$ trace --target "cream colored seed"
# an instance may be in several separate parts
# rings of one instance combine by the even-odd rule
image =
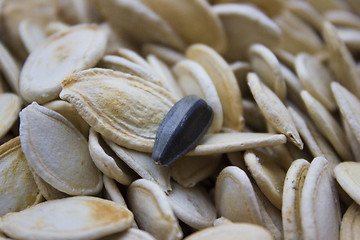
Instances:
[[[360,0],[265,0],[183,0],[179,1],[157,0],[31,0],[0,0],[0,178],[0,239],[97,239],[101,240],[160,239],[262,239],[266,240],[317,239],[359,239],[359,198],[358,180],[360,151],[360,103],[359,98]],[[217,125],[187,155],[169,167],[156,166],[150,156],[159,124],[174,103],[188,93],[195,93],[214,107],[220,104],[222,121],[213,121]],[[37,99],[40,108],[48,108],[44,115],[31,118],[22,114],[36,105],[31,99]],[[53,51],[42,47],[56,37],[71,34],[70,41],[60,40],[60,47]],[[258,74],[260,88],[257,97],[247,80],[252,71]],[[22,79],[34,75],[30,91],[24,89],[27,81],[19,81],[20,71]],[[201,74],[186,64],[193,61],[206,73]],[[77,202],[70,195],[89,194],[97,197],[83,197]],[[127,206],[131,207],[140,228],[130,216]],[[239,223],[257,217],[257,224]],[[34,54],[39,48],[41,54],[34,60]],[[90,191],[80,192],[80,184]],[[24,109],[19,120],[18,112]]]
[[[254,97],[256,102],[264,116],[271,125],[277,130],[282,133],[286,135],[290,141],[294,143],[299,149],[303,149],[303,144],[298,132],[285,106],[281,101],[269,88],[262,84],[258,76],[254,73],[248,73],[248,84]]]

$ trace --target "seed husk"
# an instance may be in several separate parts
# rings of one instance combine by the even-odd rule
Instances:
[[[63,89],[59,96],[63,99],[65,99],[74,105],[80,115],[94,130],[107,138],[124,147],[140,151],[151,152],[159,125],[167,113],[176,101],[172,95],[163,88],[138,77],[124,73],[107,69],[94,68],[76,73],[65,79],[62,85]]]
[[[329,70],[318,60],[314,57],[306,53],[301,53],[296,56],[295,63],[296,72],[298,76],[302,86],[314,97],[319,101],[330,111],[336,111],[337,107],[336,103],[331,91],[331,82],[335,80],[333,76]]]
[[[109,146],[116,154],[119,158],[123,161],[140,176],[143,178],[156,183],[162,188],[164,192],[171,192],[170,177],[170,170],[168,167],[155,164],[150,154],[140,152],[122,147],[107,139],[104,139]]]
[[[286,174],[283,191],[282,210],[282,217],[284,233],[284,239],[301,239],[303,234],[302,231],[300,215],[300,202],[303,186],[310,163],[304,159],[296,159],[292,164]]]
[[[83,196],[76,196],[57,200],[47,201],[17,213],[9,213],[1,218],[2,223],[1,228],[4,233],[16,239],[37,239],[41,240],[50,239],[62,239],[66,240],[85,239],[95,239],[128,229],[134,221],[132,213],[127,209],[111,201],[95,197]]]
[[[282,72],[280,63],[273,52],[265,46],[261,44],[256,43],[256,44],[251,45],[248,51],[249,58],[253,71],[255,71],[259,77],[282,101],[285,101],[287,92],[286,87],[285,81]]]
[[[331,86],[334,96],[339,108],[342,115],[347,122],[359,144],[360,144],[360,111],[358,107],[360,105],[360,101],[358,97],[357,97],[347,89],[340,84],[336,82],[332,82]]]
[[[340,212],[340,204],[329,164],[324,157],[318,157],[313,159],[308,170],[303,186],[300,203],[300,209],[301,223],[304,239],[310,239],[314,236],[319,236],[320,239],[332,239],[336,240],[339,239],[339,233],[341,217]]]
[[[118,157],[116,155],[107,145],[99,134],[97,133],[91,128],[90,130],[89,141],[88,140],[89,151],[93,161],[99,170],[103,173],[109,177],[114,179],[121,184],[128,185],[137,178],[136,174]]]
[[[282,204],[282,200],[283,186],[285,178],[285,172],[276,161],[277,160],[271,157],[271,156],[255,150],[249,150],[245,152],[244,157],[246,165],[257,184],[266,197],[268,198],[273,205],[279,209],[281,209]]]
[[[196,229],[201,229],[212,226],[212,225],[216,218],[216,210],[214,204],[213,204],[209,194],[205,190],[204,188],[199,185],[191,188],[185,188],[175,182],[172,182],[172,192],[168,195],[170,204],[174,212],[175,216],[190,226]]]
[[[248,84],[255,100],[260,109],[264,116],[271,125],[278,131],[286,135],[290,141],[296,145],[299,149],[303,149],[303,143],[301,139],[294,123],[288,111],[285,106],[277,96],[266,86],[261,82],[257,74],[253,73],[248,73]]]
[[[14,212],[22,210],[34,204],[37,204],[41,199],[38,193],[38,188],[34,180],[20,145],[20,138],[16,137],[1,145],[0,148],[0,190],[1,194],[0,203],[0,217],[9,212]]]
[[[259,207],[254,190],[248,177],[244,171],[239,168],[235,166],[228,166],[222,170],[218,176],[216,181],[215,192],[215,202],[217,211],[220,216],[223,216],[228,219],[235,222],[245,222],[257,224],[262,225],[262,218]],[[242,204],[238,204],[241,200]]]
[[[211,47],[219,53],[223,53],[226,48],[226,38],[224,29],[217,15],[213,12],[209,3],[205,1],[190,1],[186,0],[180,1],[154,0],[142,0],[142,2],[148,6],[169,24],[180,36],[183,39],[189,44],[198,43],[202,43]]]
[[[213,10],[219,17],[224,26],[227,39],[227,50],[224,54],[225,58],[231,61],[243,60],[247,59],[247,51],[250,45],[254,43],[260,43],[270,47],[275,47],[280,45],[281,30],[272,19],[267,16],[260,10],[255,7],[244,4],[239,4],[227,3],[213,6]]]
[[[340,231],[340,239],[355,240],[360,234],[360,211],[359,206],[358,204],[354,202],[347,210],[344,215],[342,219]]]
[[[28,102],[36,101],[40,104],[45,103],[58,97],[61,90],[61,83],[64,78],[75,72],[92,67],[100,60],[104,53],[106,45],[107,38],[100,27],[94,24],[82,25],[72,27],[65,31],[53,35],[40,44],[28,57],[21,71],[19,83],[21,96]]]
[[[129,205],[129,207],[134,214],[135,219],[140,228],[148,232],[157,239],[163,239],[176,240],[182,238],[183,234],[178,222],[170,205],[169,200],[161,188],[156,184],[148,180],[140,179],[133,182],[129,187],[127,193],[127,198]]]
[[[5,136],[14,124],[18,118],[18,115],[21,109],[22,100],[19,96],[13,93],[0,93],[0,103],[1,101],[0,108],[0,139]]]
[[[205,134],[210,126],[213,116],[213,112],[210,106],[202,99],[194,95],[190,95],[183,98],[172,107],[160,125],[156,135],[152,156],[155,162],[166,166],[170,165],[191,150],[201,139]]]
[[[315,99],[309,92],[303,90],[301,93],[302,98],[306,106],[308,113],[315,124],[319,130],[326,138],[331,144],[343,160],[348,161],[353,160],[349,144],[346,137],[343,129],[335,119],[320,102]]]
[[[359,189],[360,177],[359,178],[360,163],[356,162],[344,162],[337,165],[334,170],[334,173],[337,181],[347,194],[358,204],[360,203],[360,193]]]
[[[30,167],[45,181],[57,189],[71,195],[78,195],[97,194],[102,188],[102,178],[100,172],[94,164],[89,153],[88,144],[84,136],[65,118],[56,112],[41,106],[34,102],[23,109],[20,113],[20,137],[22,149]]]
[[[183,50],[186,44],[168,23],[150,8],[146,6],[143,2],[139,1],[113,0],[108,1],[95,1],[96,5],[100,11],[101,14],[109,23],[116,32],[120,35],[122,30],[136,42],[144,43],[149,42],[161,43],[166,46],[172,47],[179,50]]]

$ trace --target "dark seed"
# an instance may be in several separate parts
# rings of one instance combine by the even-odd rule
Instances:
[[[161,123],[157,132],[154,146],[152,156],[155,162],[167,166],[171,164],[191,150],[192,150],[205,134],[210,126],[213,116],[213,112],[210,106],[202,99],[194,95],[190,95],[183,98],[176,103],[170,110]]]

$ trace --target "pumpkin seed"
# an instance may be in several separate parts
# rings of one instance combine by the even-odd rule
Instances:
[[[45,181],[57,189],[71,195],[76,195],[97,194],[102,188],[102,178],[100,172],[96,167],[91,159],[86,139],[72,124],[61,115],[34,102],[25,108],[20,113],[20,137],[22,149],[30,167]]]
[[[152,152],[152,150],[157,130],[162,120],[175,102],[175,98],[163,88],[138,77],[128,74],[107,69],[101,69],[95,68],[76,73],[65,79],[62,85],[63,89],[59,96],[63,99],[65,99],[74,105],[80,115],[94,130],[109,139],[122,146],[140,151]]]
[[[334,170],[334,173],[337,181],[348,195],[358,204],[360,203],[359,185],[360,181],[359,174],[360,167],[360,163],[356,162],[344,162],[337,165]]]
[[[300,202],[303,186],[310,163],[303,159],[296,159],[291,165],[286,174],[283,190],[282,203],[282,217],[284,232],[284,239],[302,239],[303,234],[302,229],[300,215]]]
[[[156,163],[159,163],[166,166],[170,165],[191,150],[201,139],[203,137],[210,126],[213,116],[213,112],[210,106],[202,99],[194,95],[190,95],[183,98],[174,105],[167,114],[161,123],[158,129],[152,154],[152,157]]]
[[[254,43],[260,43],[270,47],[274,47],[279,46],[280,42],[281,30],[272,19],[267,16],[260,10],[255,7],[244,4],[239,4],[227,3],[213,6],[213,10],[219,17],[224,26],[227,39],[228,48],[224,55],[229,61],[244,60],[247,58],[247,51],[250,45]],[[246,35],[242,34],[246,31]]]
[[[341,218],[340,212],[340,208],[337,191],[336,190],[333,177],[327,161],[324,157],[318,157],[313,159],[308,170],[304,183],[301,195],[300,206],[301,225],[304,239],[311,239],[315,236],[317,236],[321,239],[332,239],[336,240],[339,239],[340,222]]]
[[[29,102],[36,101],[41,104],[57,98],[61,90],[61,83],[64,78],[75,72],[92,67],[100,60],[104,53],[107,39],[101,28],[94,24],[90,25],[81,25],[72,27],[65,31],[53,35],[43,42],[32,52],[21,70],[19,84],[20,88],[20,92],[24,99]]]
[[[111,201],[95,197],[83,196],[76,196],[57,200],[47,201],[17,213],[9,213],[1,218],[2,223],[1,228],[4,233],[16,239],[37,239],[41,240],[50,239],[97,239],[100,237],[108,235],[128,229],[134,220],[133,215],[130,211],[122,206]]]
[[[21,100],[16,94],[12,93],[0,93],[0,103],[1,101],[0,110],[0,139],[6,135],[7,133],[15,123],[18,118],[18,115],[21,109],[21,105],[22,101]]]
[[[272,91],[265,85],[261,82],[257,74],[253,73],[248,73],[248,84],[255,100],[260,109],[264,116],[271,125],[278,131],[286,135],[288,139],[296,145],[299,149],[303,149],[303,144],[295,125],[288,111],[285,106],[273,91]]]
[[[0,216],[2,216],[6,213],[20,211],[30,206],[38,203],[41,199],[41,195],[38,194],[38,188],[33,178],[26,160],[21,148],[20,142],[20,138],[16,137],[5,143],[0,146],[0,190],[1,194],[0,203]]]
[[[284,78],[282,74],[280,63],[272,51],[265,46],[257,43],[250,46],[248,53],[252,69],[256,72],[262,81],[284,102],[286,98],[286,86]]]
[[[174,240],[181,239],[183,235],[182,231],[170,205],[169,200],[161,188],[156,184],[148,180],[140,179],[133,182],[129,187],[127,193],[127,198],[131,211],[134,213],[135,219],[140,228],[148,232],[157,239],[165,239]]]
[[[244,171],[237,167],[233,166],[228,166],[222,170],[218,176],[216,181],[215,192],[215,200],[217,212],[222,216],[234,222],[245,222],[257,224],[262,225],[262,218],[256,196],[250,181],[248,177]],[[242,204],[237,204],[241,201]]]
[[[175,214],[175,216],[190,226],[196,229],[201,229],[212,226],[212,225],[216,218],[216,210],[214,205],[211,200],[210,195],[200,185],[190,188],[185,188],[175,182],[172,182],[172,190],[168,197],[171,206]]]
[[[357,239],[360,234],[360,211],[359,206],[357,203],[353,203],[347,210],[344,215],[342,219],[340,231],[340,239],[353,240]]]

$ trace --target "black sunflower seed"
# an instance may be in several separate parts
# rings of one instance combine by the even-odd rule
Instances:
[[[190,95],[183,98],[176,103],[170,110],[160,125],[156,135],[152,156],[155,162],[167,166],[171,164],[191,150],[201,139],[205,134],[210,126],[213,116],[212,108],[202,99],[194,95]]]

